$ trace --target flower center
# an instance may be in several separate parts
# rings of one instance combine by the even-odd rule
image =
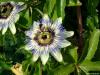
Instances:
[[[38,42],[43,45],[51,44],[49,43],[52,41],[52,37],[51,33],[47,32],[41,32],[39,36],[38,37]]]
[[[43,46],[50,45],[53,41],[54,37],[54,33],[53,30],[52,32],[50,28],[46,28],[45,30],[45,27],[42,31],[37,33],[35,38],[34,38],[39,45]]]
[[[13,9],[13,6],[9,3],[5,3],[7,4],[0,5],[0,19],[4,19],[8,18]]]

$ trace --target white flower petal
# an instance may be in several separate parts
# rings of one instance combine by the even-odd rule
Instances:
[[[49,53],[45,54],[41,54],[41,60],[43,65],[45,65],[47,62],[49,57]]]
[[[8,24],[4,26],[3,25],[2,34],[3,35],[4,35],[8,28]]]
[[[28,45],[25,45],[24,49],[27,50],[32,50],[34,46],[34,41],[33,43],[31,39],[27,44]]]
[[[74,35],[74,32],[72,31],[66,31],[65,29],[64,34],[64,36],[65,38],[70,37]]]
[[[29,45],[25,45],[24,48],[26,50],[30,50]]]
[[[10,31],[11,29],[12,34],[15,34],[16,32],[16,28],[14,23],[13,23],[9,25]]]
[[[63,48],[66,47],[72,44],[68,41],[67,40],[63,40],[60,45],[62,49]]]
[[[39,22],[34,21],[33,26],[31,29],[31,30],[38,29],[40,24]]]
[[[48,15],[46,14],[44,14],[43,17],[43,19],[49,21],[50,20]]]
[[[59,19],[58,17],[54,23],[58,25],[59,23],[59,25],[62,24],[62,17],[59,17]]]
[[[35,21],[34,20],[33,25],[37,25],[36,26],[40,24],[41,23]]]
[[[53,28],[57,28],[57,29],[61,27],[62,22],[62,18],[60,17],[61,18],[57,18],[57,20],[52,24]]]
[[[34,63],[35,62],[38,60],[39,56],[38,54],[34,54],[32,59]]]
[[[32,40],[33,36],[33,32],[31,31],[25,31],[26,36],[30,37]]]
[[[19,14],[16,14],[15,19],[15,23],[19,20],[19,16],[20,18]]]
[[[18,5],[23,5],[25,3],[23,2],[18,2]]]
[[[16,4],[16,8],[18,11],[16,12],[19,12],[27,8],[27,6],[23,4],[25,3],[23,2],[18,2],[17,6]]]
[[[44,14],[42,20],[41,18],[41,23],[46,26],[49,25],[47,26],[51,25],[51,23],[48,15],[46,14]]]
[[[54,57],[58,62],[62,62],[63,60],[63,58],[61,52],[58,50],[54,52],[52,50],[51,53],[53,57],[54,55]]]

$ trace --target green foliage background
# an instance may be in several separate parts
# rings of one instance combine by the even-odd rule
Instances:
[[[98,73],[98,75],[100,75],[100,8],[99,10],[100,5],[100,1],[98,0],[56,0],[14,0],[12,1],[18,2],[22,1],[23,3],[24,1],[27,6],[27,7],[24,11],[20,12],[20,18],[18,22],[16,23],[17,33],[14,35],[13,36],[9,30],[8,30],[5,35],[2,35],[0,30],[0,75],[14,75],[9,68],[13,65],[17,63],[21,63],[23,65],[23,69],[24,75],[74,75],[88,75],[92,73]],[[61,50],[64,58],[64,62],[62,63],[58,63],[55,59],[50,56],[49,60],[45,66],[41,65],[41,63],[39,59],[36,64],[31,61],[32,54],[24,49],[23,47],[25,44],[25,36],[24,32],[29,29],[32,24],[33,20],[38,20],[41,18],[41,14],[39,12],[40,9],[43,13],[47,13],[53,21],[60,16],[63,17],[63,25],[66,29],[67,30],[73,30],[75,33],[73,37],[69,39],[72,43],[72,45],[68,47]],[[83,27],[82,25],[83,32],[82,33],[82,39],[84,40],[80,40],[83,42],[82,48],[79,49],[79,39],[80,41],[79,32],[79,28],[77,16],[77,10],[78,6],[81,10],[82,22]],[[0,0],[0,2],[10,1],[12,0]],[[42,74],[41,71],[41,66],[42,68]]]

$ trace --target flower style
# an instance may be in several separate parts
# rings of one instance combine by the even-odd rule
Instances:
[[[11,1],[12,2],[1,2],[0,5],[0,31],[2,28],[2,34],[5,34],[6,30],[7,32],[8,27],[9,27],[13,35],[14,34],[16,33],[16,29],[15,24],[19,18],[19,14],[17,14],[25,8],[25,6],[23,4],[25,3],[21,2],[16,3]]]
[[[44,14],[43,18],[38,22],[34,21],[33,26],[30,30],[26,31],[25,34],[29,37],[27,45],[25,47],[26,50],[31,50],[32,54],[33,52],[33,57],[32,59],[34,62],[38,60],[36,59],[38,59],[40,55],[41,60],[43,65],[45,65],[48,60],[49,56],[49,54],[50,52],[53,57],[54,55],[54,57],[58,62],[62,62],[63,60],[62,53],[61,55],[60,48],[68,47],[67,46],[71,45],[71,43],[64,38],[67,38],[73,35],[75,33],[72,31],[67,31],[63,28],[62,24],[62,20],[61,16],[60,18],[56,18],[58,19],[53,23],[52,23],[47,14]]]

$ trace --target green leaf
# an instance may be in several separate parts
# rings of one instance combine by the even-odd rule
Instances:
[[[97,11],[96,7],[98,6],[99,2],[99,0],[88,0],[87,3],[87,8],[88,10],[87,11],[89,15],[94,16],[92,15],[97,15]]]
[[[55,3],[56,5],[56,0],[46,0],[46,2],[43,9],[44,13],[47,13],[50,17],[51,15],[51,14],[54,9]]]
[[[73,58],[75,62],[76,64],[77,62],[78,57],[77,50],[79,48],[76,47],[74,48],[69,50],[69,53]]]
[[[30,75],[31,69],[32,69],[34,64],[31,59],[27,59],[27,60],[23,61],[23,63],[22,64],[23,66],[22,66],[23,68],[24,75]],[[31,69],[29,70],[30,67]],[[32,67],[32,68],[31,67]]]
[[[91,36],[89,42],[88,52],[86,57],[85,60],[91,60],[93,57],[97,49],[98,44],[99,42],[100,30],[99,29],[95,29],[91,34]]]
[[[3,37],[3,44],[5,47],[5,48],[9,50],[8,48],[9,48],[17,43],[17,41],[15,35],[12,35],[11,31],[8,30]],[[7,37],[6,38],[6,36],[7,36]],[[12,36],[12,37],[11,38],[11,36]]]
[[[69,75],[72,71],[73,73],[74,68],[74,64],[67,64],[69,65],[64,65],[57,68],[56,69],[55,71],[54,69],[54,75]]]
[[[92,30],[96,28],[96,27],[99,28],[99,24],[98,26],[99,20],[97,15],[93,15],[95,16],[90,17],[92,16],[87,17],[87,25],[90,30]]]
[[[3,46],[3,37],[0,31],[0,46]]]
[[[66,1],[67,0],[58,0],[56,1],[57,3],[57,13],[58,17],[60,17],[64,18],[65,14]]]
[[[27,9],[24,15],[24,16],[27,20],[28,22],[26,26],[32,25],[32,15],[31,17],[32,14],[30,12],[31,9],[28,9],[28,11]]]
[[[54,22],[58,17],[57,14],[57,8],[56,6],[52,13],[51,17]]]
[[[23,2],[27,0],[0,0],[0,2],[5,2],[12,1],[19,2]]]
[[[66,5],[69,6],[81,6],[83,4],[78,0],[66,0]]]
[[[87,20],[87,25],[89,29],[94,29],[95,28],[94,23],[94,18],[92,17],[88,17]]]
[[[5,69],[10,70],[11,66],[11,65],[6,64],[5,62],[0,60],[0,68],[4,68]]]
[[[26,9],[28,10],[24,10],[21,14],[19,21],[17,23],[19,28],[20,27],[26,29],[30,27],[31,24],[32,26],[32,17],[30,13],[30,9]]]
[[[100,61],[90,62],[92,61],[84,61],[86,62],[82,62],[79,67],[83,70],[88,71],[100,71]]]

